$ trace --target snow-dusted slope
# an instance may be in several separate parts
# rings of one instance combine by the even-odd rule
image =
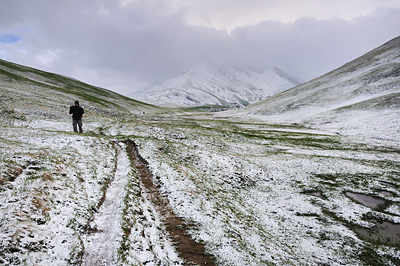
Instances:
[[[305,123],[309,125],[316,125],[338,131],[344,130],[348,132],[353,131],[357,134],[367,131],[377,136],[387,134],[398,135],[400,127],[400,37],[396,38],[347,64],[325,75],[269,98],[239,111],[240,115],[261,115],[262,119],[293,123]]]
[[[277,68],[257,69],[244,69],[236,67],[219,67],[209,64],[205,64],[165,81],[149,85],[139,92],[131,94],[130,97],[153,104],[172,107],[179,106],[185,107],[211,105],[234,106],[245,106],[262,100],[301,83],[300,81],[286,74]]]

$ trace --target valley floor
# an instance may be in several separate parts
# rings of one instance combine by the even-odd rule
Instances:
[[[0,265],[184,265],[211,261],[217,265],[400,265],[400,145],[396,142],[336,135],[300,127],[269,124],[258,122],[241,122],[187,114],[183,115],[152,115],[99,122],[84,121],[85,134],[74,134],[69,121],[42,119],[2,118],[0,134],[1,151],[0,156]],[[149,182],[144,179],[132,159],[127,140],[133,140],[151,175]],[[197,259],[184,254],[176,234],[186,235],[190,241],[198,243],[200,252]],[[177,226],[171,225],[171,215],[180,220]]]

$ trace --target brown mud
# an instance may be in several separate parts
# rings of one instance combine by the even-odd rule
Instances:
[[[176,216],[171,208],[168,200],[161,192],[160,187],[153,182],[153,177],[148,168],[148,164],[139,154],[137,145],[131,140],[126,141],[127,147],[127,151],[134,167],[137,171],[145,190],[143,193],[148,195],[148,199],[154,204],[156,208],[161,214],[163,222],[166,226],[166,228],[170,235],[175,246],[181,257],[190,265],[215,265],[215,258],[211,255],[206,253],[204,244],[197,242],[188,235],[187,230],[188,226],[182,218]]]

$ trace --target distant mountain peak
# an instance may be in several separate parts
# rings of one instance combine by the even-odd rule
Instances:
[[[141,101],[162,106],[177,107],[189,107],[209,105],[216,105],[228,107],[242,107],[260,101],[285,90],[295,86],[302,82],[298,79],[292,77],[276,67],[260,68],[243,68],[236,66],[220,66],[212,64],[201,64],[176,76],[161,82],[156,82],[144,87],[141,91],[128,95],[131,97]]]

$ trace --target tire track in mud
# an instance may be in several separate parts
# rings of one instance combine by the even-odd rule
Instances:
[[[83,248],[81,256],[81,265],[88,265],[92,266],[103,265],[114,265],[116,261],[116,255],[118,244],[121,240],[120,238],[122,233],[119,222],[120,215],[119,214],[122,204],[121,196],[124,192],[124,189],[127,181],[126,177],[127,175],[124,161],[124,151],[120,144],[114,143],[116,151],[116,168],[113,179],[108,183],[103,191],[103,194],[98,203],[98,210],[87,226],[87,234],[85,236],[82,244]],[[128,163],[130,158],[126,157]]]
[[[148,163],[139,154],[137,145],[131,140],[125,142],[127,145],[127,152],[131,160],[134,167],[137,171],[142,183],[147,191],[143,192],[148,195],[149,200],[154,204],[156,208],[162,215],[162,219],[179,254],[187,263],[199,265],[215,265],[215,258],[211,255],[205,253],[205,245],[197,242],[187,234],[186,225],[183,220],[175,215],[171,207],[170,207],[168,199],[162,194],[159,188],[152,180],[152,175],[148,168]]]

